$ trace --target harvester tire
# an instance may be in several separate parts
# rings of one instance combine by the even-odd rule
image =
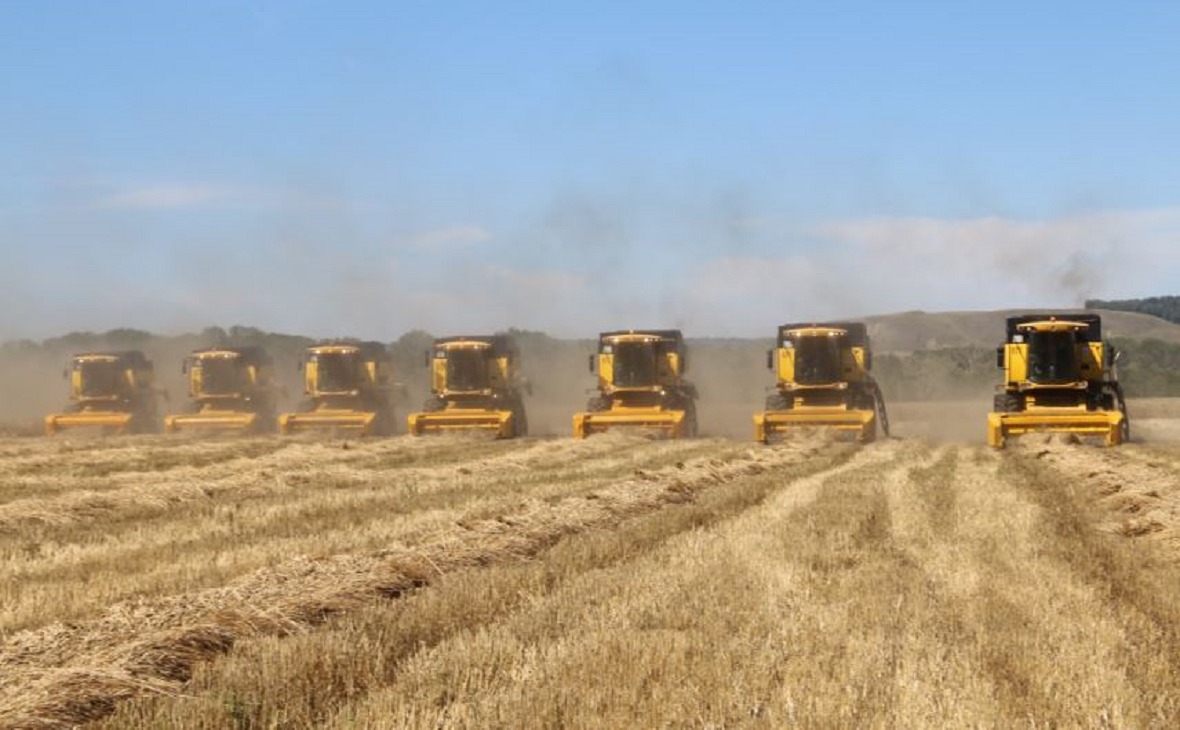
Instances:
[[[685,415],[684,424],[684,433],[685,437],[693,438],[697,436],[699,431],[695,402],[689,399],[684,406]]]
[[[393,409],[387,408],[378,411],[372,425],[371,436],[392,436],[396,434],[396,414]]]
[[[994,412],[1003,413],[1012,413],[1022,411],[1020,398],[1017,394],[1005,392],[1006,393],[997,394],[994,398]]]
[[[877,426],[886,438],[891,438],[890,423],[884,398],[878,383],[874,379],[871,383],[871,389],[870,408],[877,414]]]
[[[611,405],[609,398],[601,396],[597,396],[590,398],[587,404],[587,411],[594,412],[602,412],[610,410]]]
[[[513,418],[513,437],[523,437],[528,435],[528,424],[526,412],[522,404],[518,402],[513,404],[512,408]]]
[[[261,434],[273,434],[278,432],[277,421],[277,411],[272,408],[265,411],[259,412],[255,422],[254,433]]]
[[[444,410],[446,406],[446,402],[443,398],[436,396],[431,396],[423,403],[423,411],[428,412],[438,412]]]
[[[1113,402],[1112,406],[1122,413],[1123,419],[1121,424],[1122,438],[1124,442],[1129,442],[1131,438],[1130,420],[1127,410],[1125,397],[1120,384],[1116,382],[1112,384],[1110,396]]]
[[[765,410],[770,411],[781,411],[790,409],[793,402],[781,393],[774,393],[767,396],[765,402]]]

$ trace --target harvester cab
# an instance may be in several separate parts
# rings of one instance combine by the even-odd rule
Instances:
[[[393,366],[389,350],[381,343],[346,340],[322,342],[308,347],[300,366],[304,374],[304,389],[307,400],[301,411],[279,415],[278,422],[280,432],[287,434],[308,429],[335,429],[355,432],[361,435],[391,435],[395,430]]]
[[[431,379],[431,394],[425,403],[422,412],[411,413],[407,418],[409,434],[418,435],[457,430],[478,430],[493,431],[500,439],[527,435],[527,418],[521,393],[531,390],[528,383],[519,373],[519,352],[513,339],[506,335],[460,336],[436,339],[426,357]]]
[[[169,433],[188,430],[258,432],[273,432],[275,420],[276,390],[272,359],[261,347],[220,347],[194,351],[184,361],[182,371],[187,377],[190,408],[188,413],[165,416],[165,431]]]
[[[787,324],[779,327],[776,348],[767,353],[767,367],[776,373],[775,391],[766,398],[766,411],[754,415],[755,440],[764,443],[793,429],[815,428],[832,429],[853,434],[863,443],[876,439],[878,424],[885,435],[889,436],[889,422],[883,397],[877,383],[871,374],[872,354],[866,325],[856,322],[833,322],[817,324]]]
[[[597,354],[590,357],[590,370],[597,373],[597,392],[588,402],[587,411],[575,414],[573,418],[574,436],[581,438],[617,427],[638,427],[659,430],[674,438],[697,435],[696,400],[698,396],[695,386],[684,377],[687,365],[686,347],[680,330],[628,330],[602,333],[599,337]]]
[[[113,433],[149,433],[158,431],[158,389],[155,385],[153,365],[140,350],[112,352],[93,352],[74,355],[64,374],[69,381],[71,405],[63,412],[46,416],[45,429],[47,435],[52,435],[61,430],[86,427],[97,427]]]
[[[1130,431],[1125,399],[1115,366],[1119,354],[1101,339],[1101,316],[1093,314],[1028,314],[1007,318],[1006,342],[997,349],[997,366],[1004,370],[1004,382],[997,387],[993,410],[988,417],[988,444],[1002,449],[1008,437],[1033,432],[1056,432],[1102,437],[1106,445],[1115,445],[1129,439]]]

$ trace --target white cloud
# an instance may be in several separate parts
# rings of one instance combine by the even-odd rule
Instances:
[[[150,210],[188,208],[201,206],[223,201],[230,197],[231,193],[227,188],[203,184],[165,184],[133,188],[110,194],[95,200],[90,207],[114,210]]]
[[[484,228],[473,225],[457,225],[421,232],[414,235],[410,240],[410,245],[424,250],[435,251],[451,247],[483,242],[491,238],[492,234]]]

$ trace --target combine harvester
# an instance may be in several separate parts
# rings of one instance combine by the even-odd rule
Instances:
[[[69,381],[71,406],[64,412],[45,417],[45,433],[52,436],[63,429],[88,428],[100,428],[109,433],[154,433],[159,431],[158,412],[158,390],[154,383],[153,365],[140,350],[82,353],[73,356],[70,365],[63,374]]]
[[[391,435],[395,430],[393,366],[390,353],[382,343],[350,340],[324,341],[308,347],[300,366],[304,373],[305,392],[309,400],[299,412],[281,414],[278,419],[279,430],[284,434],[313,429],[332,429],[354,432],[360,435]]]
[[[194,351],[185,360],[181,370],[187,377],[191,410],[187,413],[166,415],[164,425],[167,433],[192,430],[213,431],[232,431],[256,433],[273,432],[275,425],[276,388],[274,383],[272,358],[260,347],[222,347]]]
[[[817,324],[787,324],[779,327],[776,348],[767,353],[767,367],[776,373],[775,392],[767,397],[765,411],[754,415],[755,441],[766,443],[793,430],[820,428],[852,434],[862,443],[876,440],[878,425],[885,435],[889,436],[889,421],[880,388],[871,375],[872,355],[866,325],[855,322],[833,322]]]
[[[462,336],[436,339],[425,358],[431,373],[431,394],[421,411],[408,415],[408,432],[413,435],[460,430],[479,430],[492,431],[500,438],[510,438],[527,435],[527,420],[521,390],[529,391],[529,385],[519,374],[519,353],[512,338],[506,335]]]
[[[697,435],[696,387],[684,378],[687,363],[684,339],[679,330],[627,330],[599,334],[597,355],[590,355],[590,371],[598,374],[598,394],[589,401],[586,411],[573,416],[573,436],[580,438],[619,427],[657,429],[673,439]]]
[[[1106,445],[1117,445],[1129,439],[1130,430],[1124,395],[1114,367],[1119,353],[1101,340],[1101,317],[1093,314],[1029,314],[1007,318],[1007,340],[997,351],[997,366],[1004,370],[1004,383],[998,387],[993,410],[988,416],[988,444],[1003,449],[1008,437],[1034,432],[1055,432],[1102,437]]]

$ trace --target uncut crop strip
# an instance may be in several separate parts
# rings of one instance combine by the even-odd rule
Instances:
[[[1105,514],[1102,524],[1105,529],[1129,537],[1146,537],[1164,544],[1176,560],[1180,562],[1180,453],[1152,445],[1130,444],[1117,449],[1104,449],[1050,442],[1033,442],[1023,445],[1017,453],[1030,458],[1053,470],[1061,481],[1072,483],[1092,498]]]
[[[258,572],[225,588],[113,609],[104,619],[73,628],[59,627],[13,636],[0,656],[0,723],[19,724],[34,718],[50,723],[73,723],[108,712],[112,697],[173,689],[188,676],[193,661],[223,651],[243,636],[296,632],[378,595],[396,595],[455,569],[528,558],[567,534],[615,524],[628,517],[689,499],[698,490],[788,464],[799,454],[788,449],[749,452],[741,459],[700,458],[656,471],[648,471],[588,494],[549,501],[532,500],[521,509],[486,519],[464,519],[416,548],[291,561],[275,568]]]

